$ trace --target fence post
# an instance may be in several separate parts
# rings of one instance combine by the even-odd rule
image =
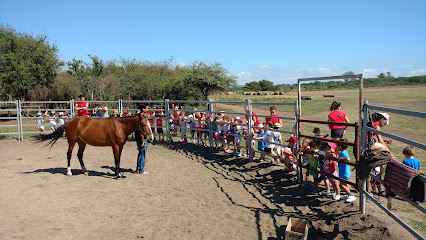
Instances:
[[[71,112],[71,118],[74,118],[75,116],[75,103],[73,98],[71,101],[72,105]]]
[[[121,116],[122,114],[122,99],[119,99],[118,102],[118,115]]]
[[[251,100],[247,100],[248,114],[247,120],[248,118],[248,144],[245,145],[249,146],[249,162],[252,162],[253,160],[253,147],[251,143],[252,141],[252,107]]]
[[[212,117],[213,107],[211,99],[209,99],[208,106],[209,115],[208,119],[209,127],[209,136],[210,146],[210,150],[213,150],[213,139],[212,120],[211,121]]]
[[[364,179],[361,183],[360,190],[360,211],[363,216],[365,213],[365,207],[366,197],[364,193],[364,192],[366,189],[366,180],[368,179]]]
[[[22,130],[23,132],[21,118],[21,113],[20,100],[16,100],[16,111],[17,119],[18,135],[18,141],[24,142],[23,141],[23,135]]]
[[[170,133],[170,129],[169,112],[169,99],[165,99],[164,106],[165,112],[166,128],[166,133],[167,143],[170,143],[171,138]]]
[[[364,101],[363,110],[363,117],[361,125],[362,126],[361,131],[362,132],[360,138],[361,136],[362,141],[362,145],[360,151],[360,152],[364,151],[367,147],[367,134],[366,129],[368,121],[368,109],[367,107],[368,101]]]
[[[362,126],[361,131],[362,133],[360,137],[361,137],[362,141],[362,146],[361,146],[358,154],[361,156],[360,153],[365,150],[366,150],[367,146],[367,133],[366,129],[368,120],[368,109],[367,107],[368,101],[364,101],[363,110],[362,108],[363,113],[363,117],[361,125]],[[368,178],[359,183],[361,184],[360,189],[360,210],[361,214],[365,214],[365,207],[366,197],[364,193],[366,189],[366,182]]]
[[[294,104],[295,116],[296,121],[295,126],[295,130],[296,130],[295,134],[296,140],[296,149],[299,149],[300,144],[299,133],[299,123],[298,118],[299,120],[298,113],[298,101],[296,100]],[[297,180],[301,182],[303,181],[303,171],[301,157],[299,154],[297,158],[297,163],[298,171],[296,171],[297,173]]]

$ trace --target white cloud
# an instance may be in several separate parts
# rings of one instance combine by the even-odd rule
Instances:
[[[377,73],[378,72],[374,69],[369,69],[365,68],[363,71],[363,77],[376,77]]]
[[[236,75],[240,76],[250,76],[253,74],[250,72],[241,72]]]
[[[426,72],[425,69],[418,69],[420,70],[409,71],[408,73],[409,75],[413,75],[424,74]]]
[[[329,69],[320,67],[316,69],[318,70],[318,71],[322,73],[328,73],[329,71]]]
[[[244,85],[244,84],[252,81],[256,81],[258,80],[256,76],[253,73],[249,72],[238,72],[240,73],[236,73],[236,74],[238,77],[237,81],[239,85],[240,84]]]
[[[258,69],[265,70],[271,70],[274,68],[270,65],[261,65],[263,66],[259,66]]]

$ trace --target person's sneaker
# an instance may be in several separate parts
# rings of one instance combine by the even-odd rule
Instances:
[[[242,153],[238,153],[237,156],[241,157],[242,155]]]
[[[349,195],[345,201],[349,203],[354,201],[356,198],[354,195]]]
[[[232,152],[233,155],[237,155],[237,152],[235,151]]]
[[[336,200],[340,200],[341,198],[341,196],[336,194],[333,194],[333,199]]]
[[[348,195],[344,195],[343,197],[342,195],[340,199],[342,200],[346,200],[348,197]]]

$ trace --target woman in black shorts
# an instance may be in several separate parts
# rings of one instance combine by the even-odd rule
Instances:
[[[330,109],[331,112],[328,116],[328,121],[342,123],[344,122],[349,123],[349,120],[345,113],[344,113],[340,111],[340,107],[341,103],[335,101],[331,104]],[[331,138],[334,140],[339,140],[344,137],[343,136],[346,128],[348,128],[346,126],[330,125],[329,126],[329,127],[331,131]]]

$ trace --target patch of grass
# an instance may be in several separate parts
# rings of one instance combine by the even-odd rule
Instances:
[[[409,221],[412,225],[414,229],[423,233],[426,233],[426,221],[424,220],[417,220],[409,219]]]

